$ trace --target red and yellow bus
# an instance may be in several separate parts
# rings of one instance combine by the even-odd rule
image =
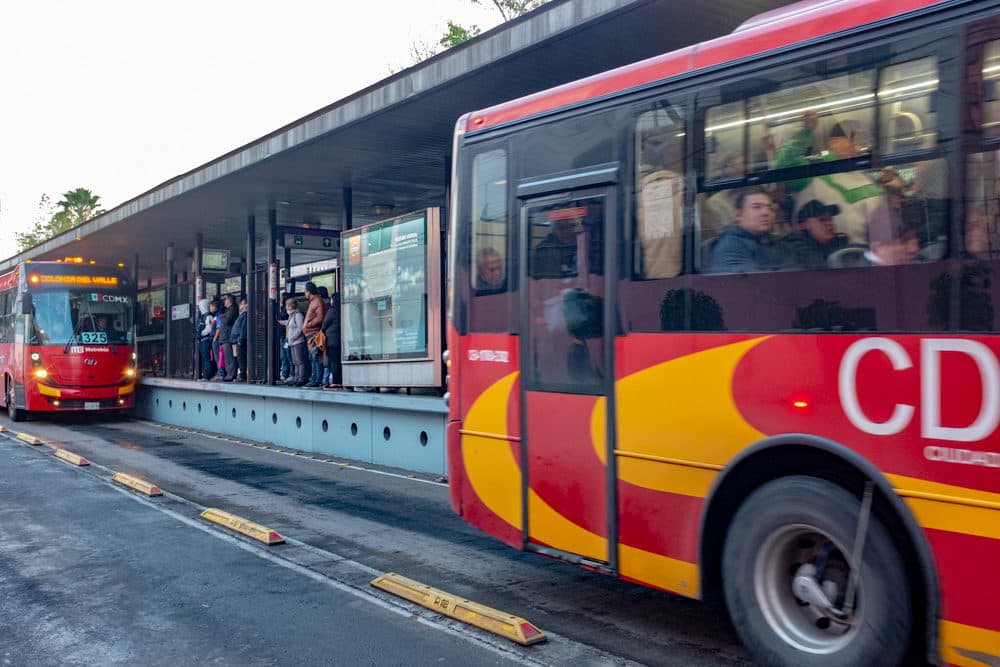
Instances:
[[[135,286],[122,265],[111,267],[86,263],[80,258],[70,258],[64,261],[25,261],[0,276],[0,377],[3,381],[4,399],[9,416],[14,421],[20,421],[30,413],[89,410],[120,410],[134,407],[135,355],[133,317],[135,301]]]
[[[1000,287],[1000,35],[1000,6],[997,2],[844,0],[801,3],[750,20],[730,35],[474,113],[459,119],[455,138],[450,257],[448,466],[453,507],[464,519],[511,545],[691,598],[720,594],[753,659],[768,665],[1000,664],[1000,579],[992,573],[1000,559]]]

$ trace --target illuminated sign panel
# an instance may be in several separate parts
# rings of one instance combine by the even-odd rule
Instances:
[[[119,278],[115,276],[87,275],[68,275],[34,274],[29,275],[29,282],[33,285],[61,285],[115,287],[119,285]]]
[[[230,262],[230,254],[228,250],[216,249],[203,249],[202,254],[202,270],[211,271],[228,271]]]

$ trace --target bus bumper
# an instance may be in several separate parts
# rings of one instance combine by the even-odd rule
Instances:
[[[40,383],[33,383],[25,388],[25,410],[41,412],[85,411],[115,409],[129,409],[135,406],[135,383],[97,387],[55,387]]]

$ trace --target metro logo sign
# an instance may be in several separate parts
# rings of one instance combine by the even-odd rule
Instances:
[[[992,435],[1000,422],[1000,364],[991,350],[985,345],[974,340],[951,338],[925,338],[920,341],[920,412],[921,438],[960,442],[977,442]],[[871,354],[883,355],[890,363],[894,371],[902,371],[913,367],[913,360],[901,344],[889,338],[866,338],[852,344],[842,358],[839,375],[839,394],[844,412],[855,427],[869,434],[883,436],[894,435],[904,430],[914,418],[917,406],[903,402],[896,403],[890,418],[877,422],[869,418],[858,399],[857,382],[858,367],[865,356]],[[942,423],[942,358],[946,355],[962,355],[974,364],[979,376],[980,396],[977,414],[970,424],[947,426]],[[974,383],[975,379],[967,377],[965,381]],[[967,385],[966,391],[975,391]]]

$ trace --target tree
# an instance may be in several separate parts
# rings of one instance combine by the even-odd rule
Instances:
[[[63,193],[61,200],[54,205],[59,208],[53,212],[53,206],[48,195],[43,194],[38,205],[38,210],[32,229],[28,232],[15,234],[20,251],[24,251],[79,225],[105,212],[99,206],[100,196],[94,194],[87,188],[78,188]]]
[[[505,22],[531,11],[539,7],[548,0],[490,0],[490,4],[494,6],[500,14]],[[485,5],[484,0],[471,0],[474,4],[481,5]]]
[[[476,25],[464,26],[448,19],[447,29],[437,43],[419,42],[411,45],[410,53],[412,61],[411,65],[415,65],[438,53],[442,49],[452,48],[472,39],[481,33],[480,27]],[[492,5],[500,15],[503,23],[531,11],[544,4],[548,0],[488,0],[469,0],[473,4],[487,6]],[[390,75],[395,73],[402,68],[389,67]]]
[[[480,34],[480,29],[477,25],[472,25],[465,27],[448,20],[447,24],[448,29],[444,36],[439,40],[439,44],[446,49],[459,45],[471,39]]]
[[[504,23],[539,7],[548,0],[490,0],[489,2],[499,13]],[[480,32],[479,27],[474,25],[466,27],[448,20],[448,31],[443,35],[439,42],[446,49],[463,43],[477,36]],[[487,2],[483,0],[469,0],[474,4],[486,6]]]

